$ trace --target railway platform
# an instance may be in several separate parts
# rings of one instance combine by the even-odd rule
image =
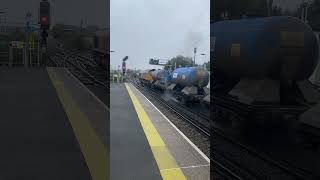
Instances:
[[[31,179],[38,180],[42,179],[53,180],[57,179],[64,180],[76,179],[81,180],[91,180],[106,179],[108,166],[107,145],[106,139],[108,139],[107,117],[108,109],[74,77],[65,68],[39,68],[35,69],[31,68],[27,69],[23,68],[0,68],[0,106],[1,110],[0,133],[1,148],[0,151],[0,179]]]
[[[147,180],[151,179],[155,180],[159,179],[172,180],[195,180],[210,179],[210,166],[209,159],[186,137],[142,94],[130,83],[115,83],[110,85],[110,119],[110,149],[111,179],[132,179]]]

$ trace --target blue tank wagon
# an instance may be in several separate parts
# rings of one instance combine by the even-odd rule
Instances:
[[[317,63],[318,51],[317,41],[315,35],[310,27],[295,17],[283,16],[278,16],[274,17],[223,21],[211,24],[211,38],[216,40],[213,47],[212,60],[212,67],[229,75],[235,77],[266,78],[288,80],[303,80],[309,77],[313,71]]]
[[[200,101],[206,94],[203,88],[206,87],[209,81],[209,74],[207,70],[205,68],[201,67],[186,67],[182,68],[178,68],[172,72],[171,77],[170,85],[168,88],[169,90],[173,90],[179,98],[180,99],[184,101]]]
[[[282,122],[294,123],[298,120],[300,115],[307,110],[313,104],[317,102],[316,93],[308,83],[308,79],[316,67],[319,50],[315,34],[309,26],[295,17],[283,16],[272,17],[222,21],[211,24],[211,79],[212,83],[211,96],[213,98],[215,110],[228,115],[232,111],[237,118],[228,118],[223,116],[215,119],[225,121],[229,119],[233,121],[237,119],[241,120],[246,119],[246,122],[255,123],[264,126],[265,123],[270,123],[279,124]]]
[[[170,71],[166,70],[155,70],[157,71],[153,71],[152,74],[153,81],[153,85],[158,88],[164,90],[168,87],[171,81],[171,75]]]

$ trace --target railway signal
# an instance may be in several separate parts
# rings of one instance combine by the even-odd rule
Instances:
[[[123,62],[124,61],[128,60],[128,56],[126,56],[123,58]]]
[[[39,22],[41,30],[42,30],[41,35],[42,40],[42,44],[46,44],[48,35],[48,32],[47,32],[50,27],[50,3],[46,0],[44,0],[40,2],[40,9]]]
[[[126,72],[126,62],[124,61],[128,60],[129,57],[127,56],[126,55],[123,59],[122,66],[122,68],[123,72],[122,70],[123,76],[124,76]]]
[[[168,62],[171,60],[167,59],[158,59],[152,58],[149,60],[149,64],[152,65],[157,65],[162,66],[169,67],[169,69],[172,69],[172,65]]]
[[[48,35],[48,33],[47,32],[44,28],[41,34],[42,40],[42,44],[46,44]]]
[[[123,75],[125,75],[126,69],[126,62],[124,60],[122,64]]]
[[[46,0],[44,0],[40,2],[40,11],[39,22],[41,26],[41,29],[49,29],[50,25],[50,3]]]
[[[149,64],[154,65],[159,65],[159,61],[160,60],[151,58],[149,62]]]

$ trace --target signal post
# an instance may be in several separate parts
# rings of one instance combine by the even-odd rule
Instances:
[[[40,31],[41,41],[40,39],[42,59],[44,62],[42,63],[46,64],[46,60],[47,44],[48,32],[50,28],[50,18],[51,20],[50,11],[50,2],[49,2],[46,0],[42,0],[40,3],[39,17]]]

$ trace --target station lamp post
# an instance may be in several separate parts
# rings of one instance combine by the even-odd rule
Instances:
[[[206,60],[206,54],[203,53],[200,55],[205,56],[205,62]]]
[[[205,68],[206,68],[205,64],[207,59],[206,58],[206,54],[205,53],[201,53],[203,54],[199,54],[205,57],[204,64]]]
[[[206,62],[206,55],[207,54],[203,53],[199,55],[201,55],[204,56],[205,60],[204,58],[204,62]]]
[[[194,66],[196,66],[196,56],[197,48],[194,48]]]

